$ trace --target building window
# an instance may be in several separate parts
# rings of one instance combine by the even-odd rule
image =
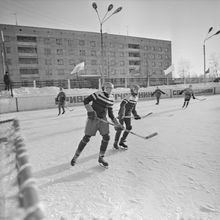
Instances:
[[[64,65],[64,60],[62,59],[57,59],[57,64],[60,65]]]
[[[139,66],[140,65],[140,61],[129,60],[129,65],[138,65]]]
[[[111,57],[115,57],[116,55],[114,51],[110,51],[110,55]]]
[[[123,44],[119,44],[119,48],[122,49],[124,48],[124,45]]]
[[[45,59],[45,65],[52,65],[52,60],[50,59]]]
[[[52,69],[47,69],[46,71],[45,69],[45,74],[48,75],[52,75]]]
[[[7,35],[5,36],[4,37],[5,42],[10,42],[11,38],[11,37]]]
[[[39,70],[37,69],[27,68],[29,69],[21,68],[20,70],[20,74],[25,75],[31,74],[29,75],[34,74],[39,74]]]
[[[73,46],[74,45],[74,41],[72,40],[68,40],[68,46]]]
[[[110,70],[110,74],[112,75],[116,75],[117,74],[117,70],[112,68]]]
[[[37,48],[35,47],[18,47],[18,53],[26,53],[37,54]]]
[[[140,57],[140,53],[130,52],[128,53],[129,57]]]
[[[96,51],[95,50],[91,50],[91,56],[96,56]]]
[[[120,61],[120,64],[118,65],[123,66],[125,65],[125,62],[124,61]]]
[[[92,47],[96,47],[96,42],[94,41],[90,41],[90,46]]]
[[[49,48],[44,48],[44,54],[47,55],[51,55],[51,49]]]
[[[74,49],[72,48],[68,48],[68,51],[69,55],[74,55]]]
[[[10,65],[12,64],[11,59],[7,59],[6,62],[9,66]]]
[[[57,55],[63,55],[63,49],[57,49]]]
[[[6,47],[6,52],[7,54],[11,53],[11,48],[10,47]]]
[[[135,74],[139,73],[139,68],[129,68],[129,73],[131,74]]]
[[[140,49],[140,45],[138,44],[128,44],[128,48],[133,49]]]
[[[125,75],[126,74],[126,70],[125,69],[121,69],[119,70],[121,75]]]
[[[155,59],[155,55],[153,54],[148,54],[148,58],[151,59]]]
[[[17,36],[17,41],[20,42],[29,42],[36,43],[37,41],[37,37],[29,36]]]
[[[124,57],[124,52],[120,52],[119,56],[120,54],[120,57]]]
[[[44,38],[44,44],[50,44],[50,38]]]
[[[85,41],[83,40],[79,40],[79,44],[80,46],[84,46],[85,45]]]
[[[110,43],[110,48],[114,48],[115,47],[114,43]]]
[[[97,60],[91,60],[91,65],[97,65]]]
[[[162,55],[160,54],[157,55],[158,59],[162,59]]]
[[[86,52],[87,51],[83,50],[78,51],[80,52],[80,56],[86,56]]]
[[[57,38],[56,41],[57,46],[58,45],[62,45],[62,39],[61,38]]]
[[[38,59],[36,58],[19,58],[19,64],[38,64]]]
[[[116,61],[115,60],[111,60],[110,63],[111,66],[115,66],[116,65]]]

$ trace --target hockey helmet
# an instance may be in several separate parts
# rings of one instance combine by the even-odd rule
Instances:
[[[135,84],[136,85],[132,85],[130,88],[130,90],[133,95],[137,95],[140,89],[139,85]]]
[[[110,82],[105,82],[104,84],[103,82],[102,89],[103,91],[109,94],[110,94],[112,90],[114,87],[114,85]]]

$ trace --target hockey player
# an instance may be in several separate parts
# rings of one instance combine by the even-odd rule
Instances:
[[[125,126],[126,130],[124,131],[122,136],[121,139],[120,138],[122,132],[123,131],[119,128],[116,128],[116,131],[114,143],[113,147],[118,150],[119,148],[127,150],[128,148],[129,147],[125,144],[127,136],[128,136],[129,132],[132,128],[131,123],[131,112],[134,116],[134,119],[138,120],[142,118],[137,114],[136,108],[136,106],[138,99],[138,95],[140,87],[138,85],[134,85],[130,87],[131,94],[126,97],[122,100],[118,114],[119,121],[122,126],[125,122]]]
[[[108,163],[104,160],[104,157],[108,144],[110,138],[109,133],[109,124],[104,122],[100,120],[98,120],[98,118],[103,119],[106,121],[106,115],[108,114],[115,126],[121,127],[121,126],[118,122],[113,113],[113,95],[111,94],[113,87],[114,87],[112,83],[108,82],[105,82],[102,87],[102,91],[98,91],[90,95],[84,99],[84,105],[87,111],[88,119],[86,123],[85,131],[85,135],[84,136],[80,142],[74,156],[71,161],[71,165],[74,166],[76,162],[77,159],[83,150],[86,145],[90,140],[91,136],[95,136],[97,131],[99,131],[102,137],[101,145],[100,148],[98,161],[101,166],[108,167]]]
[[[56,99],[56,100],[58,104],[58,117],[61,113],[61,107],[62,109],[62,114],[66,113],[65,112],[65,104],[66,96],[64,92],[63,91],[62,87],[60,87],[60,91],[57,96]]]
[[[158,85],[156,89],[152,94],[153,97],[155,94],[156,98],[156,102],[157,100],[156,105],[159,105],[159,101],[161,96],[161,94],[166,94],[166,93],[159,89]]]
[[[185,108],[183,107],[187,108],[188,105],[191,98],[192,96],[194,100],[195,98],[194,93],[192,89],[192,85],[189,85],[189,87],[184,89],[185,90],[180,91],[180,94],[184,93],[184,102],[182,108]]]

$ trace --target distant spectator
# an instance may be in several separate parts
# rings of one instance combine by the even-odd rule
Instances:
[[[9,75],[8,71],[6,71],[4,76],[5,90],[9,91],[10,89],[11,93],[12,98],[13,97],[12,82]]]
[[[9,91],[10,90],[10,86],[11,82],[8,72],[6,71],[4,76],[5,90]]]

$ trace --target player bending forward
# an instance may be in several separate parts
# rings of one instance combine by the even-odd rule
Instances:
[[[115,127],[122,127],[114,116],[113,111],[113,95],[111,94],[112,90],[114,87],[112,83],[108,82],[105,82],[102,87],[102,91],[98,91],[90,95],[84,99],[84,105],[87,111],[88,119],[86,123],[85,130],[85,134],[79,144],[74,156],[71,161],[71,165],[74,166],[78,157],[79,157],[81,153],[86,145],[90,140],[91,136],[95,136],[97,131],[99,131],[102,138],[99,155],[98,161],[101,166],[108,167],[108,163],[104,160],[104,157],[108,144],[110,138],[109,133],[109,124],[104,122],[100,120],[99,119],[107,120],[106,116],[108,115],[111,119],[112,121],[115,125]]]
[[[114,145],[112,146],[116,149],[119,149],[119,145],[121,149],[128,149],[128,147],[125,143],[130,130],[132,129],[131,122],[131,112],[134,116],[134,119],[138,120],[142,118],[137,114],[136,108],[136,106],[138,99],[138,95],[140,87],[138,85],[135,85],[131,86],[131,94],[126,97],[122,100],[118,114],[119,121],[122,126],[125,122],[126,129],[123,134],[120,140],[120,137],[122,132],[122,131],[120,128],[116,127],[116,131]]]
[[[187,88],[186,88],[180,92],[180,94],[184,93],[184,102],[182,108],[185,108],[183,107],[187,108],[188,105],[191,98],[192,96],[194,100],[195,98],[194,93],[192,89],[192,85],[188,85],[190,86]]]

